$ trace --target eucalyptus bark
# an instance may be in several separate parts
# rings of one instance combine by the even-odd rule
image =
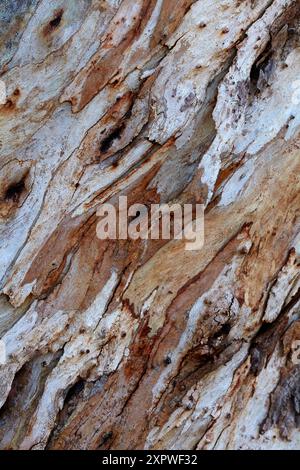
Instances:
[[[300,1],[296,0],[29,0],[8,0],[0,4],[1,81],[5,84],[6,98],[0,109],[0,336],[6,355],[0,370],[0,448],[5,449],[293,449],[300,447],[300,360],[296,351],[300,341],[299,301],[300,113]],[[99,240],[96,235],[97,209],[104,203],[116,204],[119,196],[128,196],[128,204],[205,204],[205,243],[202,250],[186,251],[184,240]]]

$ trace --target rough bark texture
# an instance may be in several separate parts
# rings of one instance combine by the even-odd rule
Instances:
[[[0,367],[0,440],[2,449],[221,449],[300,448],[300,366],[292,360],[294,342],[300,340],[299,304],[300,100],[294,98],[300,74],[300,0],[5,0],[0,4],[1,78],[7,86],[7,102],[0,107],[1,136],[0,187],[0,261],[0,334],[7,350],[7,362]],[[102,241],[96,238],[97,208],[103,201],[115,203],[119,195],[127,195],[130,203],[180,202],[205,204],[205,247],[199,251],[185,251],[183,241]]]

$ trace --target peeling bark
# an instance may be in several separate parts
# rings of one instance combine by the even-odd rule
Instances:
[[[295,449],[300,447],[300,367],[295,347],[300,341],[299,313],[300,299],[299,255],[300,159],[300,0],[114,0],[10,0],[0,5],[1,77],[8,91],[5,103],[0,106],[0,337],[6,348],[6,361],[0,365],[0,449]],[[186,252],[183,240],[99,240],[96,235],[97,209],[104,202],[115,204],[119,195],[127,195],[129,204],[182,203],[205,204],[205,244],[202,250]]]

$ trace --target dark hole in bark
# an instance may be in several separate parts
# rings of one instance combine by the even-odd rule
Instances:
[[[172,363],[172,361],[170,357],[171,356],[167,356],[164,361],[164,363],[166,366]]]
[[[107,137],[103,140],[100,146],[100,151],[104,153],[108,151],[112,145],[115,140],[121,138],[122,131],[124,130],[125,125],[123,124],[116,129]]]
[[[251,69],[250,76],[250,81],[253,86],[256,90],[257,91],[259,91],[258,87],[258,83],[261,73],[262,72],[266,71],[269,65],[270,65],[270,61],[272,53],[272,47],[271,42],[270,40],[263,52],[262,52],[253,65]]]
[[[63,10],[59,10],[56,14],[54,18],[49,22],[49,26],[51,29],[55,29],[60,25],[62,18],[63,14]]]
[[[70,402],[72,399],[76,398],[83,389],[84,387],[84,381],[82,380],[77,381],[74,385],[70,387],[66,394],[64,402],[65,404]]]
[[[227,324],[222,325],[222,327],[214,334],[213,339],[216,339],[222,336],[224,336],[228,335],[231,329],[231,325],[229,323],[225,323]]]
[[[7,189],[5,195],[4,200],[9,201],[17,202],[25,189],[25,178],[27,177],[23,177],[19,182],[11,184]]]
[[[260,69],[256,64],[253,64],[250,74],[250,79],[252,84],[256,86],[257,83],[259,78],[260,73]]]
[[[111,431],[104,433],[103,436],[101,445],[102,445],[113,437],[113,432]]]

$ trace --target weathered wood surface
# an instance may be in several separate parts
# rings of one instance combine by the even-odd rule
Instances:
[[[300,448],[300,367],[293,359],[293,345],[300,340],[299,301],[300,34],[300,0],[39,0],[6,0],[0,6],[1,77],[7,88],[7,102],[0,107],[0,247],[0,333],[7,350],[6,362],[0,368],[0,440],[2,449],[133,449],[213,449]],[[99,241],[96,236],[96,209],[102,202],[115,202],[118,195],[127,195],[131,203],[175,202],[205,204],[205,247],[200,251],[185,251],[183,241]]]

